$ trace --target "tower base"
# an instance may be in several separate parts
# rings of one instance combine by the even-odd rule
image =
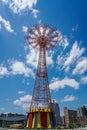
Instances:
[[[35,110],[31,111],[28,113],[28,115],[27,126],[25,127],[30,128],[54,128],[55,127],[55,123],[54,119],[53,112],[49,111],[43,111],[45,110],[37,111],[33,111]]]

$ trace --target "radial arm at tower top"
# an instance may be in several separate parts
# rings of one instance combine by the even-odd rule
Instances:
[[[46,25],[37,25],[35,26],[31,29],[29,29],[26,37],[27,41],[32,47],[36,48],[38,45],[40,47],[41,46],[46,48],[46,50],[52,47],[53,47],[58,43],[59,39],[59,32],[55,29]]]

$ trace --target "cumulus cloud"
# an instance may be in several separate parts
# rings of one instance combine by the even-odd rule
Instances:
[[[63,36],[60,32],[59,35],[59,44],[61,47],[62,45],[65,50],[66,48],[69,44],[69,40],[68,40],[67,36]]]
[[[0,65],[0,77],[2,77],[8,75],[8,71],[7,68],[2,65]]]
[[[3,1],[6,5],[8,2],[8,0],[2,0],[2,3]]]
[[[14,31],[11,26],[10,22],[7,20],[5,20],[1,15],[0,18],[0,22],[1,24],[0,24],[2,28],[2,24],[3,25],[7,31],[13,33]]]
[[[49,51],[46,56],[47,64],[48,65],[53,65],[54,64],[53,57],[54,52],[53,51]]]
[[[2,2],[3,2],[9,6],[9,7],[13,12],[13,13],[17,14],[21,14],[21,13],[29,10],[32,11],[33,16],[36,18],[37,18],[37,15],[39,11],[36,9],[34,9],[34,5],[35,7],[37,3],[37,0],[2,0]]]
[[[77,41],[75,41],[70,51],[71,52],[67,52],[69,53],[63,55],[63,53],[57,57],[57,62],[58,66],[62,68],[63,70],[64,68],[67,73],[69,71],[71,66],[74,65],[75,66],[78,61],[78,60],[82,58],[82,54],[85,52],[85,48],[80,48]]]
[[[38,56],[39,54],[37,50],[31,49],[30,50],[30,54],[29,52],[26,56],[26,63],[30,65],[35,68],[37,67]]]
[[[72,74],[76,75],[74,74],[82,74],[87,71],[87,58],[85,57],[83,58],[79,61],[78,62],[75,68],[72,73]]]
[[[28,27],[26,26],[22,26],[22,31],[26,33],[28,31]]]
[[[63,89],[67,86],[72,88],[76,90],[77,89],[79,88],[79,83],[74,79],[70,79],[72,78],[65,77],[64,79],[60,80],[57,78],[53,78],[50,84],[50,89],[53,90]]]
[[[2,63],[0,66],[0,78],[2,78],[6,76],[10,76],[23,75],[25,77],[33,77],[34,79],[35,75],[33,71],[33,69],[29,68],[29,66],[25,64],[24,63],[24,62],[16,60],[10,59],[12,60],[8,60],[9,67],[7,64],[6,68]],[[29,86],[29,83],[28,84]]]
[[[35,19],[36,18],[38,17],[39,10],[35,9],[31,9],[32,11],[32,13]]]
[[[21,97],[20,98],[14,101],[13,100],[13,104],[17,106],[22,108],[23,110],[27,110],[28,112],[30,105],[30,104],[32,97],[31,95],[25,95]]]
[[[75,43],[73,45],[68,57],[67,56],[66,60],[64,64],[64,68],[67,67],[69,68],[71,64],[75,62],[77,60],[79,59],[77,58],[81,58],[80,57],[83,53],[85,50],[84,48],[80,48],[78,45],[78,42],[76,40]]]
[[[65,98],[60,101],[62,102],[69,102],[77,100],[78,98],[72,95],[67,95],[64,97]]]
[[[85,76],[81,78],[82,83],[86,84],[87,82],[87,76]]]
[[[56,63],[58,64],[58,69],[61,68],[61,71],[63,67],[66,60],[66,56],[62,54],[61,54],[59,55],[58,55]]]
[[[2,27],[0,23],[0,25],[0,30]]]
[[[11,66],[10,64],[11,74],[15,75],[20,74],[22,74],[27,77],[29,76],[33,76],[34,78],[34,74],[32,70],[33,69],[28,68],[23,62],[19,61],[12,61]]]

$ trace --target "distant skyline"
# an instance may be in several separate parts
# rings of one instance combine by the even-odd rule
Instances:
[[[32,28],[35,24],[48,24],[53,27],[57,29],[61,34],[60,41],[57,46],[56,46],[47,52],[47,66],[49,82],[49,85],[51,93],[51,98],[57,101],[59,105],[61,114],[63,114],[63,107],[67,106],[70,109],[76,109],[80,106],[85,105],[87,106],[87,13],[86,15],[87,9],[87,0],[81,1],[83,0],[57,0],[53,1],[47,0],[46,1],[42,0],[41,1],[37,0],[1,0],[0,3],[1,7],[0,8],[0,113],[10,112],[17,113],[21,113],[26,114],[27,111],[29,111],[29,107],[31,100],[33,90],[37,65],[38,57],[38,51],[29,46],[26,42],[25,36],[28,28]]]

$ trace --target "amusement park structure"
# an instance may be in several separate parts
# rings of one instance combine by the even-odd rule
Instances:
[[[54,114],[51,108],[51,97],[49,88],[48,77],[46,63],[46,50],[47,50],[53,47],[58,43],[59,35],[58,31],[57,30],[53,28],[48,26],[49,25],[37,25],[28,30],[26,38],[28,43],[34,48],[38,48],[39,50],[39,56],[37,69],[36,76],[35,80],[34,89],[30,106],[30,109],[28,115],[27,128],[53,128],[55,127],[55,123]]]

